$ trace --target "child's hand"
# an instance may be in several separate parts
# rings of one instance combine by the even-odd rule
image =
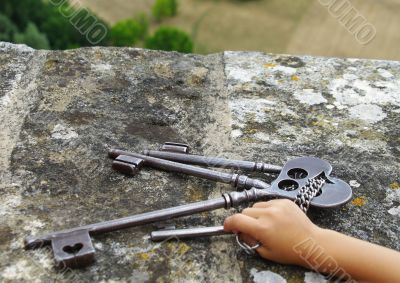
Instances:
[[[252,246],[258,242],[263,244],[256,250],[261,257],[281,263],[302,265],[307,266],[303,259],[295,252],[294,247],[309,237],[313,237],[321,229],[312,223],[308,218],[293,201],[281,199],[257,203],[251,208],[244,209],[241,214],[236,214],[227,218],[224,223],[224,229],[229,232],[240,233],[240,238],[249,245]]]
[[[233,215],[225,220],[224,229],[229,232],[240,233],[240,238],[252,247],[258,242],[262,245],[256,249],[261,256],[267,259],[282,263],[299,265],[316,270],[322,273],[328,273],[342,279],[352,279],[364,282],[400,282],[399,264],[400,260],[400,252],[356,239],[334,231],[320,228],[312,223],[307,217],[291,200],[272,200],[267,202],[256,203],[252,208],[247,208],[240,214]],[[318,251],[305,255],[309,258],[304,259],[295,251],[295,247],[301,250],[298,245],[309,239],[319,246]]]

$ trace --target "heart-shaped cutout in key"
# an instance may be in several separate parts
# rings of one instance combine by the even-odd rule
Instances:
[[[76,254],[83,248],[83,244],[81,243],[77,243],[73,246],[69,245],[63,247],[63,251],[70,254]]]

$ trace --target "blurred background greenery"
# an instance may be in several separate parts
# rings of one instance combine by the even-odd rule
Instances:
[[[247,50],[277,53],[303,54],[348,57],[357,57],[387,59],[400,59],[399,45],[400,41],[400,33],[398,29],[400,25],[400,0],[348,0],[377,30],[376,37],[366,45],[360,44],[350,32],[317,0],[157,0],[70,0],[68,5],[67,0],[0,0],[0,40],[26,44],[35,48],[48,49],[66,49],[93,45],[93,43],[85,32],[93,22],[88,19],[95,19],[107,28],[106,36],[94,45],[113,46],[132,46],[166,50],[174,50],[188,53],[192,52],[205,54],[227,50]]]

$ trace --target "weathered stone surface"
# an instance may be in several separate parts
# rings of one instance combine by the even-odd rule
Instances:
[[[279,282],[314,282],[320,277],[301,268],[276,264],[244,255],[237,247],[231,236],[166,243],[156,246],[146,237],[154,227],[148,226],[135,228],[94,238],[97,262],[89,268],[68,273],[53,269],[52,259],[46,250],[25,251],[21,246],[24,237],[155,209],[219,196],[222,191],[231,190],[228,186],[180,175],[145,169],[131,179],[112,171],[106,152],[111,147],[121,147],[136,151],[157,147],[166,140],[186,141],[199,153],[237,158],[259,160],[280,164],[295,156],[312,155],[326,159],[333,164],[335,175],[349,182],[354,188],[354,200],[342,208],[328,211],[312,211],[310,215],[319,225],[399,250],[400,218],[399,160],[400,62],[286,56],[260,53],[236,52],[203,56],[124,48],[90,48],[67,51],[36,51],[23,46],[0,43],[0,115],[1,121],[0,166],[1,178],[0,235],[1,240],[0,281],[44,282],[84,280],[88,281],[177,282],[197,281],[216,282],[228,281],[247,282],[270,279]],[[220,224],[230,212],[217,211],[173,221],[177,227]]]

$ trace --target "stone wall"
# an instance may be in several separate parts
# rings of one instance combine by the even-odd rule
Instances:
[[[184,176],[144,168],[137,176],[130,178],[112,171],[107,152],[110,147],[119,147],[138,152],[147,148],[158,148],[163,141],[181,141],[189,143],[196,153],[268,162],[281,165],[291,158],[307,155],[316,156],[328,160],[334,167],[334,175],[350,183],[354,191],[354,199],[342,208],[322,211],[314,210],[309,215],[318,225],[399,250],[400,218],[399,160],[400,112],[400,62],[279,55],[250,52],[229,52],[204,56],[153,51],[130,48],[87,48],[65,51],[36,51],[25,46],[0,43],[0,170],[1,176],[0,205],[0,275],[1,281],[38,282],[63,281],[156,282],[260,282],[267,279],[276,282],[319,282],[319,275],[297,267],[281,265],[246,255],[240,251],[231,236],[173,242],[156,245],[147,239],[154,226],[139,227],[94,238],[97,263],[85,269],[71,272],[54,269],[51,255],[45,250],[24,251],[23,246],[24,237],[185,203],[216,197],[229,190],[229,186]],[[232,211],[216,211],[172,221],[177,227],[220,225]],[[272,177],[259,175],[269,181]]]

